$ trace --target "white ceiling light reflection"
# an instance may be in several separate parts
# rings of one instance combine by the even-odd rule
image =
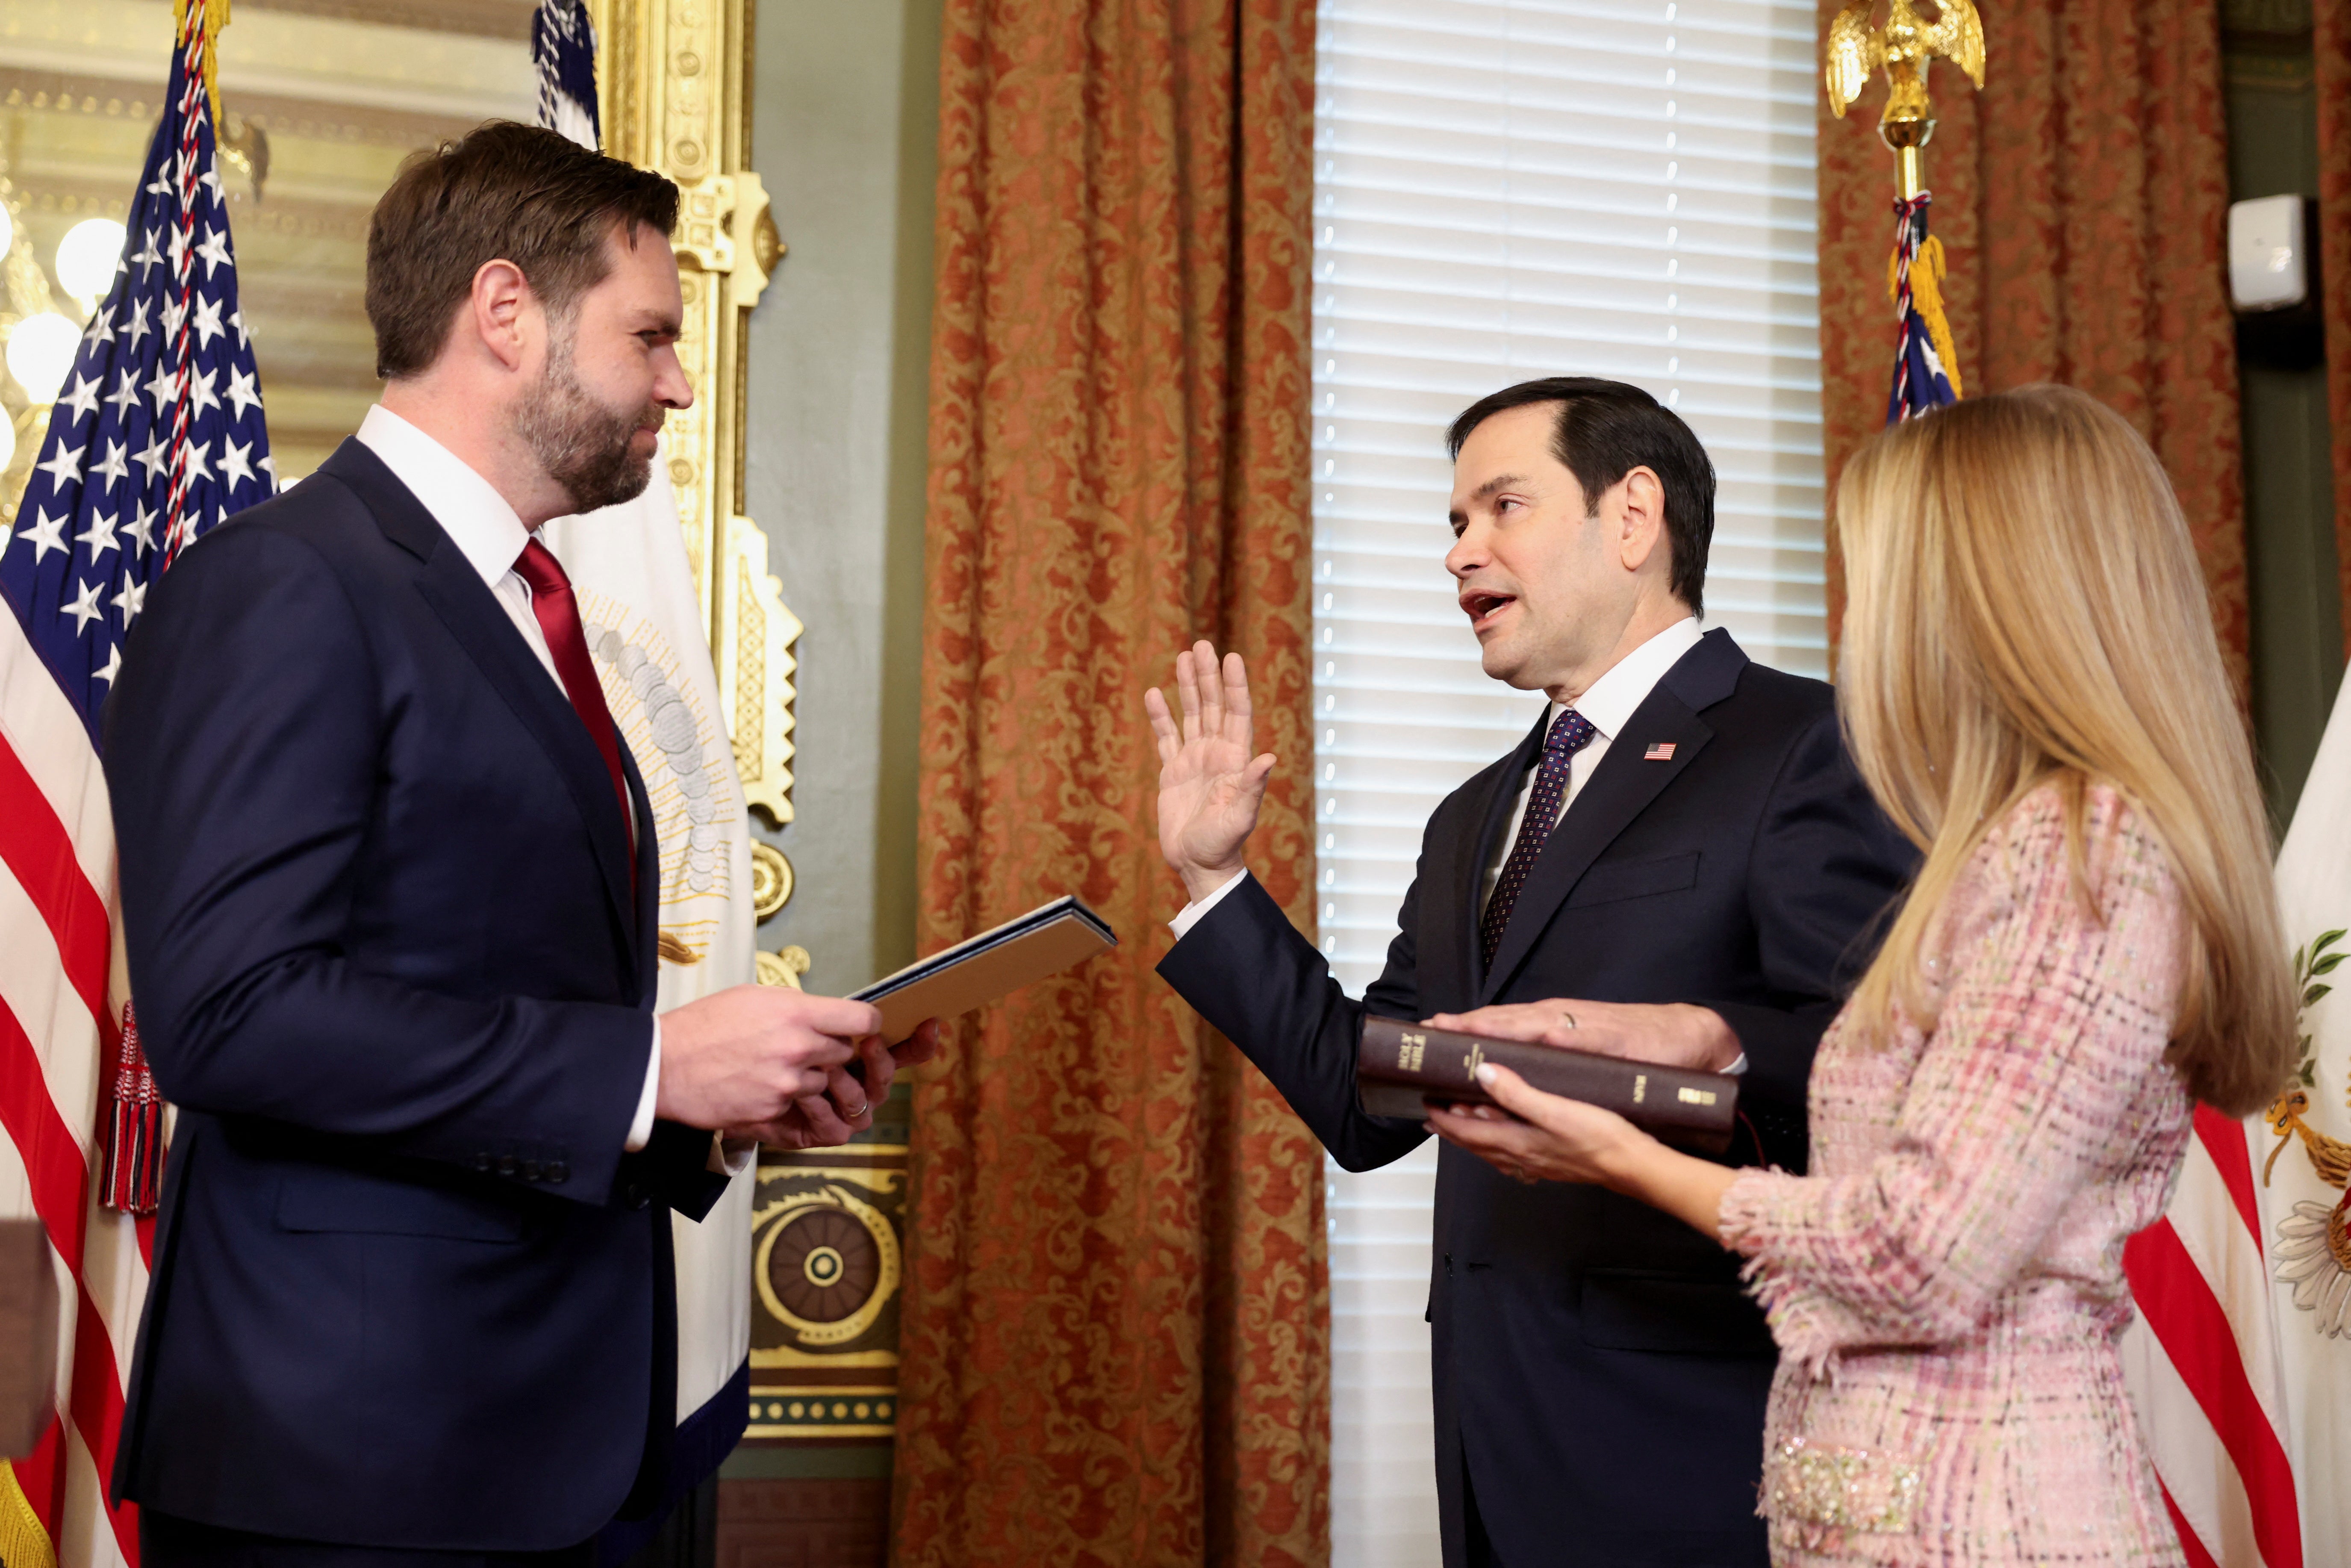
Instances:
[[[74,225],[60,241],[55,257],[57,277],[66,291],[84,302],[87,309],[109,292],[126,239],[123,225],[109,218],[90,218]]]
[[[16,323],[8,334],[5,356],[8,370],[33,403],[52,403],[72,365],[81,330],[67,317],[51,310],[30,316]]]

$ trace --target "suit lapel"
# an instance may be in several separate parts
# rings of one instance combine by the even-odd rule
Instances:
[[[362,444],[348,438],[320,468],[343,483],[367,506],[388,538],[421,560],[416,591],[430,604],[496,692],[549,758],[582,818],[604,882],[612,917],[633,946],[641,921],[632,906],[628,837],[602,758],[563,691],[537,659],[482,579],[410,490]]]
[[[1479,989],[1478,1005],[1489,1004],[1528,957],[1548,924],[1593,862],[1696,758],[1713,734],[1668,680],[1661,680],[1625,724],[1544,845],[1514,906],[1494,961]],[[1648,760],[1650,747],[1667,742],[1674,747],[1669,760]]]
[[[622,764],[640,829],[636,839],[635,883],[637,904],[634,930],[638,967],[638,1001],[649,1009],[656,1005],[659,956],[659,932],[661,893],[660,852],[648,791],[625,736],[622,736],[619,747]]]

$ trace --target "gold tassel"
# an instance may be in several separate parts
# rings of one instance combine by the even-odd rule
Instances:
[[[193,30],[200,30],[206,43],[202,60],[202,74],[216,136],[223,121],[216,81],[217,57],[215,45],[219,32],[228,24],[231,0],[175,0],[178,41],[184,47]]]
[[[1944,251],[1939,237],[1930,235],[1921,245],[1911,267],[1910,279],[1913,306],[1924,322],[1955,398],[1965,396],[1955,346],[1941,300],[1940,287],[1945,272]],[[1899,251],[1888,255],[1888,298],[1899,300]]]
[[[9,1568],[56,1568],[55,1546],[19,1485],[12,1464],[0,1458],[0,1561]]]

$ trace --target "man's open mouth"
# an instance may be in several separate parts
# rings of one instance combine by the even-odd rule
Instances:
[[[1458,595],[1459,604],[1471,620],[1473,631],[1480,629],[1500,610],[1515,601],[1514,596],[1481,590],[1471,590]]]

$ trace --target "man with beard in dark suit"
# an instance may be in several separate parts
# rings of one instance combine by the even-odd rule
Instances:
[[[674,1422],[671,1209],[699,1219],[759,1141],[837,1144],[865,1125],[895,1066],[935,1047],[929,1029],[893,1059],[868,1004],[746,986],[654,1017],[659,847],[643,779],[607,709],[568,579],[536,528],[641,493],[665,411],[686,407],[672,183],[539,130],[494,122],[408,161],[372,217],[366,298],[386,390],[360,428],[310,478],[196,541],[158,586],[136,629],[108,711],[107,775],[116,817],[130,972],[154,1076],[178,1111],[113,1485],[140,1506],[144,1568],[473,1568],[592,1563],[599,1529],[659,1504]]]

